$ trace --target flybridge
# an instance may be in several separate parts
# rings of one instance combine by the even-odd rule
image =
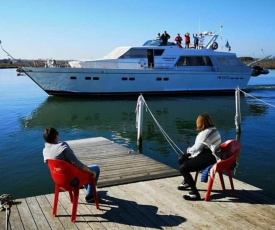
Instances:
[[[202,47],[204,49],[210,49],[215,50],[218,48],[218,44],[216,41],[219,35],[218,35],[213,32],[202,32],[201,35],[203,39],[206,43],[207,44],[203,44]],[[143,46],[164,46],[162,43],[163,42],[159,39],[152,39],[154,40],[149,40],[144,43]],[[167,42],[167,45],[164,45],[167,46],[177,46],[177,44],[173,42]],[[194,48],[193,44],[192,43],[190,48]]]

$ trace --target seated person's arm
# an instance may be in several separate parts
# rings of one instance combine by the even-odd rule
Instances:
[[[91,170],[85,165],[80,161],[78,159],[75,155],[73,151],[70,147],[66,142],[63,142],[65,146],[64,151],[63,149],[64,156],[65,154],[66,161],[67,161],[74,165],[78,168],[84,171],[91,173],[96,177],[96,173],[95,172]]]

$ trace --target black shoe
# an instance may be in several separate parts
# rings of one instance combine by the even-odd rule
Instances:
[[[184,181],[178,186],[178,190],[185,190],[190,187],[190,185]]]
[[[182,197],[186,200],[191,200],[196,201],[197,200],[201,200],[200,194],[199,193],[195,193],[191,191],[192,192],[190,192],[186,195],[185,195]]]
[[[85,201],[88,203],[92,203],[96,200],[95,199],[93,195],[92,196],[88,196],[88,194],[85,198]]]

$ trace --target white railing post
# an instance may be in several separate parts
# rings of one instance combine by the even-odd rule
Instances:
[[[143,115],[144,103],[144,99],[142,95],[140,95],[137,102],[136,113],[136,120],[137,136],[137,145],[140,146],[142,145],[142,140],[143,124]]]
[[[240,101],[240,90],[238,86],[235,92],[235,99],[236,113],[235,118],[236,132],[238,135],[241,131],[241,116]]]

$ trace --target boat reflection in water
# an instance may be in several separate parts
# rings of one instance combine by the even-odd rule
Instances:
[[[136,115],[135,111],[137,102],[137,98],[127,100],[121,99],[110,100],[94,99],[48,97],[30,116],[22,120],[22,124],[26,127],[33,128],[41,127],[42,130],[46,127],[56,127],[60,132],[63,140],[102,136],[106,138],[111,139],[132,149],[136,149],[137,130],[135,126],[136,120]],[[182,142],[186,141],[192,144],[197,134],[195,127],[195,121],[199,113],[205,112],[209,114],[220,131],[224,140],[236,137],[235,122],[235,98],[233,94],[232,96],[193,97],[151,97],[145,98],[146,103],[156,119],[168,135],[181,149],[186,149]],[[142,152],[155,158],[169,156],[173,151],[163,136],[149,112],[144,111],[143,140],[143,147]],[[241,104],[242,120],[244,121],[247,116],[252,116],[263,114],[267,108],[260,105],[248,104],[245,98],[241,96]]]

